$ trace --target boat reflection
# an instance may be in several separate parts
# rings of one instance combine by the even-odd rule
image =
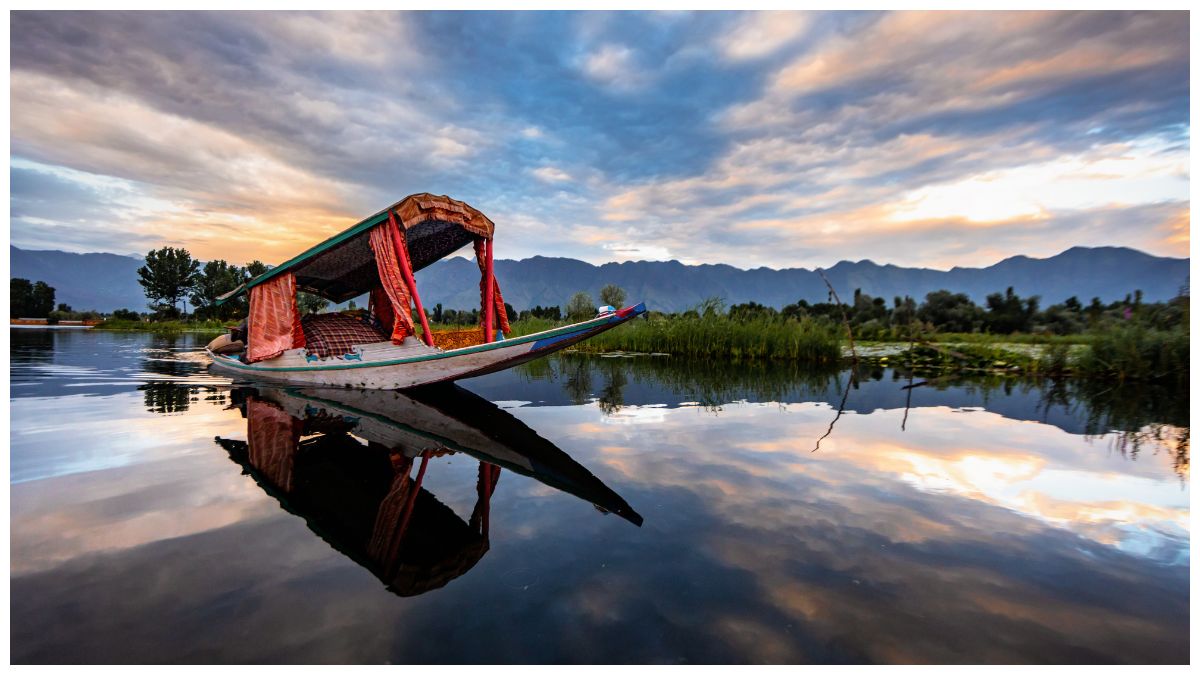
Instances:
[[[405,597],[440,588],[470,570],[489,550],[490,499],[496,489],[503,468],[530,477],[640,526],[643,518],[582,465],[507,412],[488,401],[454,385],[442,385],[404,392],[290,388],[243,388],[232,390],[231,399],[247,421],[247,440],[215,439],[285,510],[305,519],[310,528],[335,548],[371,571],[392,591]],[[459,453],[478,459],[475,505],[468,517],[461,517],[422,486],[432,458]]]

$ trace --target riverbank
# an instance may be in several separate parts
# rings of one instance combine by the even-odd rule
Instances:
[[[856,354],[860,365],[905,368],[924,374],[946,375],[955,372],[966,372],[1053,377],[1082,377],[1187,383],[1190,366],[1190,337],[1187,330],[1158,330],[1137,326],[1063,336],[1034,334],[993,335],[980,333],[928,333],[909,342],[866,341],[857,343],[852,351],[843,327],[824,320],[808,318],[783,320],[770,318],[734,320],[726,316],[683,316],[642,319],[598,335],[572,349],[585,353],[631,352],[665,354],[740,363],[759,361],[789,362],[827,365],[854,360]],[[227,321],[175,321],[153,322],[110,320],[96,326],[93,330],[140,331],[163,335],[186,333],[217,334],[225,332]],[[567,323],[533,318],[511,322],[513,337],[547,330]],[[456,326],[435,325],[434,330],[452,329]]]
[[[209,334],[218,334],[228,331],[227,325],[237,321],[150,321],[109,319],[94,326],[93,330],[99,330],[125,332],[146,332],[156,334],[200,333]]]

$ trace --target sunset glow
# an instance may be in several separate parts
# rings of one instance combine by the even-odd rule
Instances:
[[[595,262],[662,258],[750,267],[813,267],[848,259],[940,268],[987,265],[1009,255],[1050,256],[1073,246],[1129,246],[1160,255],[1186,256],[1190,240],[1188,15],[1168,12],[846,13],[131,13],[15,12],[11,24],[11,239],[16,247],[141,254],[153,246],[185,246],[201,259],[278,262],[408,194],[425,191],[461,198],[487,213],[499,226],[499,256],[567,256]],[[475,35],[470,49],[443,49]]]

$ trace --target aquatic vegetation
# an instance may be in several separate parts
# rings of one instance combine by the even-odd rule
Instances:
[[[720,357],[735,361],[770,360],[789,360],[816,363],[834,363],[840,359],[842,338],[839,327],[827,321],[808,318],[794,319],[760,318],[738,321],[718,313],[690,314],[672,317],[652,317],[634,322],[595,337],[577,346],[580,351],[602,352],[615,350],[703,357]]]
[[[111,318],[95,326],[92,330],[126,331],[133,332],[146,332],[155,334],[168,335],[190,332],[217,334],[225,332],[228,325],[237,321],[204,320],[200,321],[147,321]]]
[[[1188,382],[1190,357],[1189,351],[1190,335],[1187,329],[1159,330],[1137,325],[1112,329],[1095,335],[1089,348],[1078,361],[1078,368],[1081,373],[1091,376],[1110,376],[1122,381],[1129,379],[1172,380],[1181,383]]]

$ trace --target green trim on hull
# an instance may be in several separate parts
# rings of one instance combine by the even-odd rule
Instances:
[[[268,373],[289,372],[311,372],[382,367],[436,360],[495,350],[539,341],[547,338],[586,332],[593,329],[622,323],[636,317],[645,312],[644,305],[638,304],[631,313],[624,317],[616,315],[594,319],[590,321],[519,337],[437,353],[376,362],[363,362],[314,366],[272,367],[265,367],[246,364],[230,357],[223,357],[213,354],[214,363],[244,371]]]

